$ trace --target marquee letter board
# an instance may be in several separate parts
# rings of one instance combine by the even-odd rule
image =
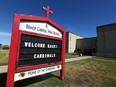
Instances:
[[[12,35],[11,42],[9,59],[8,66],[7,82],[6,87],[12,87],[14,86],[14,82],[17,81],[29,78],[40,75],[48,73],[59,70],[61,71],[61,78],[63,81],[64,77],[64,72],[65,54],[65,34],[66,34],[64,29],[54,22],[49,18],[45,17],[34,16],[18,14],[15,14],[13,27],[12,31]],[[31,74],[32,73],[34,74]]]

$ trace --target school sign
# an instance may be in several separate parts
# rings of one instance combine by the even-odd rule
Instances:
[[[14,82],[17,81],[22,80],[36,76],[41,75],[55,71],[60,70],[61,72],[61,78],[63,81],[64,77],[64,73],[65,55],[65,39],[66,33],[64,29],[54,22],[49,18],[49,13],[52,13],[52,11],[50,11],[49,6],[46,8],[44,7],[43,9],[47,11],[46,17],[32,16],[29,15],[15,14],[12,32],[12,37],[11,42],[9,59],[8,66],[7,82],[6,87],[12,87],[14,86]]]

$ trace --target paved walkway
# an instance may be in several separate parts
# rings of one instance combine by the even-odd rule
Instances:
[[[92,58],[92,56],[82,56],[84,57],[72,58],[65,59],[65,62],[69,62],[74,61],[85,59]],[[7,71],[7,69],[8,65],[3,65],[5,66],[0,66],[0,73],[6,73]]]
[[[69,62],[74,61],[85,59],[92,58],[92,56],[82,56],[84,57],[72,58],[65,59],[65,62]]]

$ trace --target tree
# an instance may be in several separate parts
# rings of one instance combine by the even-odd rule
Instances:
[[[0,50],[2,48],[2,44],[0,42]]]
[[[8,45],[4,45],[2,49],[6,49],[5,50],[9,49],[9,46]]]

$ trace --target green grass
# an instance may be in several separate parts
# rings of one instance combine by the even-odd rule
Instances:
[[[0,48],[0,65],[6,65],[8,62],[9,50],[1,50]]]
[[[68,58],[75,58],[79,56],[75,53],[66,53],[65,57]]]
[[[19,80],[16,84],[15,82],[15,87],[116,87],[116,59],[100,58],[95,57],[95,58],[88,59],[72,62],[66,63],[65,68],[65,80],[63,80],[63,81],[59,79],[59,75],[60,75],[59,71],[44,75],[28,79],[20,81]],[[7,74],[0,74],[1,87],[5,87],[6,75]]]
[[[113,60],[111,59],[107,61],[107,59],[100,59],[102,60],[94,58],[92,59],[87,59],[73,62],[67,63],[66,62],[65,71],[65,80],[63,80],[63,81],[56,77],[60,76],[59,75],[59,71],[52,73],[52,75],[54,75],[49,78],[42,80],[39,79],[44,78],[48,77],[47,76],[49,77],[49,75],[45,75],[44,77],[44,75],[40,77],[36,77],[36,82],[34,82],[31,84],[26,85],[24,86],[23,84],[23,86],[19,84],[18,86],[21,87],[116,87],[116,60]],[[35,79],[30,79],[30,82],[27,82],[29,83],[33,81]],[[21,83],[26,83],[26,82],[21,81],[23,82]],[[37,81],[38,79],[38,83]]]
[[[100,58],[94,57],[96,58],[82,60],[75,62],[66,63],[65,70],[65,80],[63,80],[63,81],[58,78],[59,76],[59,71],[53,73],[49,75],[48,74],[46,75],[41,76],[25,80],[24,80],[18,85],[15,86],[18,87],[116,87],[116,59],[106,58]],[[0,65],[8,64],[7,63],[8,57],[9,51],[10,50],[0,50]],[[67,59],[68,58],[72,58],[72,56],[78,57],[76,56],[78,55],[70,54],[66,54]],[[0,75],[1,81],[4,81],[6,76]],[[2,82],[4,83],[6,82]],[[4,87],[3,85],[2,87]],[[28,82],[25,82],[26,81]]]

